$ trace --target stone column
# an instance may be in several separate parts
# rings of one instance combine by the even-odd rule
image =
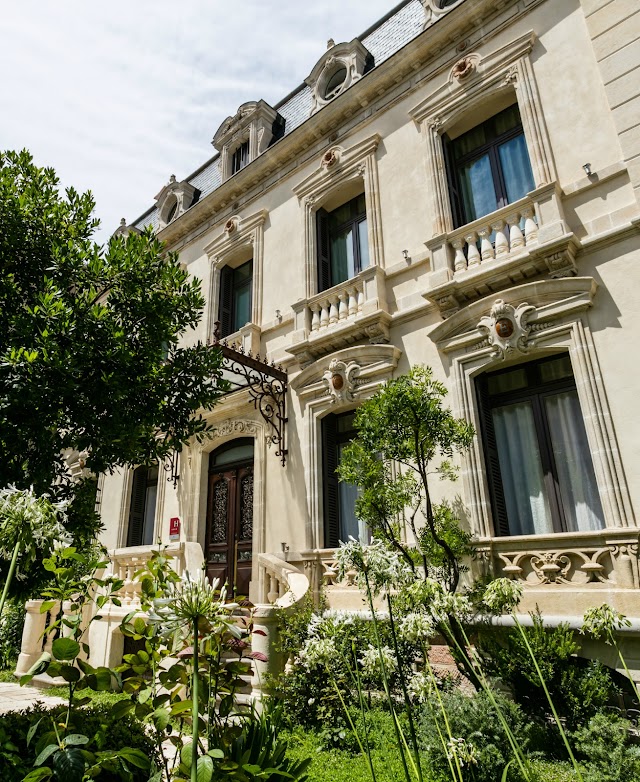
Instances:
[[[42,654],[44,641],[43,636],[46,624],[47,612],[39,613],[43,600],[28,600],[25,605],[26,611],[20,653],[15,672],[16,677],[24,675],[39,658]]]

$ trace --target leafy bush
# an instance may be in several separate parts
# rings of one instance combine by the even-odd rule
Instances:
[[[18,600],[16,601],[10,601],[5,605],[0,622],[0,669],[6,669],[13,665],[20,652],[25,613],[25,607],[22,601]]]
[[[3,771],[2,782],[21,782],[26,774],[32,770],[36,759],[38,742],[51,730],[52,718],[57,723],[66,719],[66,706],[48,707],[38,703],[27,710],[0,715],[0,767]],[[141,751],[150,759],[157,761],[155,743],[138,721],[130,717],[112,717],[108,710],[93,708],[77,709],[71,716],[71,725],[91,739],[87,747],[93,750],[119,750],[127,747]],[[131,766],[133,782],[147,782],[149,774]],[[97,778],[98,782],[111,782],[120,778],[104,771]],[[37,724],[31,741],[27,745],[27,735]]]
[[[634,782],[640,778],[640,747],[631,745],[629,731],[630,723],[616,716],[600,713],[593,717],[588,724],[574,733],[574,742],[578,754],[583,757],[586,769],[583,782]]]
[[[442,692],[441,696],[447,715],[452,736],[456,739],[464,739],[464,747],[475,761],[466,762],[462,768],[464,778],[478,782],[497,782],[505,766],[515,756],[495,709],[486,693],[482,692],[469,696],[458,691]],[[449,763],[433,717],[438,718],[438,723],[446,742],[446,732],[438,705],[435,700],[430,704],[425,704],[419,720],[419,741],[427,755],[428,764],[433,774],[449,778]],[[534,729],[517,705],[500,694],[495,692],[494,696],[521,749],[525,752],[535,740]],[[515,762],[510,768],[509,780],[519,779]]]
[[[525,629],[526,634],[559,715],[564,718],[569,729],[574,730],[583,725],[607,704],[613,688],[613,682],[607,668],[599,662],[589,662],[576,656],[580,649],[567,623],[552,629],[545,628],[540,613],[532,614],[533,626]],[[519,631],[508,631],[500,632],[495,628],[480,632],[476,646],[481,656],[485,670],[498,678],[510,688],[516,701],[530,718],[545,724],[549,709],[545,694],[529,652]]]

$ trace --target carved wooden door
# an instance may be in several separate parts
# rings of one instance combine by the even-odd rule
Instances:
[[[211,470],[209,474],[207,520],[207,574],[210,579],[219,578],[222,584],[228,582],[230,594],[247,597],[251,576],[252,537],[253,529],[253,463],[223,469]]]

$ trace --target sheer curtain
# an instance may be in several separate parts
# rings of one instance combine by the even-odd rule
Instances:
[[[595,476],[578,398],[576,391],[569,391],[545,398],[550,435],[566,523],[568,531],[585,531],[598,530],[604,527],[602,507],[596,485]]]
[[[497,207],[497,199],[494,186],[489,157],[486,155],[464,166],[461,170],[463,204],[467,223],[471,222],[480,217],[495,211]]]
[[[334,238],[331,243],[331,284],[335,285],[345,281],[353,277],[355,273],[353,246],[353,232],[350,227],[347,231]]]
[[[549,504],[544,485],[544,479],[531,403],[524,402],[495,408],[492,412],[503,489],[511,535],[540,534],[552,533],[553,529]]]
[[[498,151],[507,194],[507,202],[511,203],[518,200],[534,189],[534,181],[524,135],[520,135],[499,146]]]

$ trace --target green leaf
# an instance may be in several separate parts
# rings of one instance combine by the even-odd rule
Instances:
[[[162,731],[166,728],[170,721],[171,716],[169,711],[166,709],[161,707],[158,708],[152,713],[151,718],[153,721],[157,730]]]
[[[97,669],[95,674],[96,682],[96,691],[107,691],[111,690],[112,675],[110,669],[102,666]]]
[[[85,768],[85,756],[82,750],[74,746],[56,753],[53,760],[54,771],[57,778],[66,782],[82,782]]]
[[[40,766],[52,755],[60,749],[57,744],[49,744],[43,749],[37,757],[34,763],[34,766]]]
[[[119,701],[112,706],[111,713],[112,717],[117,720],[121,718],[134,708],[135,705],[133,701],[127,699]]]
[[[184,763],[187,768],[191,769],[192,757],[192,750],[193,744],[190,742],[184,745],[181,750],[180,754],[181,762]]]
[[[60,675],[66,682],[70,683],[74,683],[79,681],[81,675],[79,670],[71,665],[65,664],[60,666]]]
[[[118,751],[118,756],[140,769],[147,770],[150,768],[150,760],[141,750],[132,748],[124,748]]]
[[[52,645],[52,653],[55,658],[59,660],[72,660],[80,653],[80,646],[77,641],[70,638],[62,638],[57,638]]]
[[[512,758],[506,765],[503,771],[501,778],[501,782],[507,782],[507,778],[509,767],[514,763],[515,759],[516,758]]]
[[[197,759],[197,782],[211,782],[213,774],[213,761],[210,756],[204,755]]]
[[[223,751],[218,748],[214,748],[216,749],[211,749],[206,753],[213,758],[218,759],[223,759],[225,755]]]
[[[51,777],[53,773],[51,769],[45,767],[43,768],[37,768],[33,770],[25,777],[24,776],[23,782],[37,782]]]
[[[191,700],[185,700],[172,705],[170,710],[172,715],[177,715],[191,710],[193,705]]]
[[[46,601],[42,601],[41,605],[39,610],[41,614],[47,612],[56,605],[56,601],[52,600],[48,600]]]
[[[44,717],[41,717],[37,722],[30,727],[27,733],[27,747],[30,743]]]

